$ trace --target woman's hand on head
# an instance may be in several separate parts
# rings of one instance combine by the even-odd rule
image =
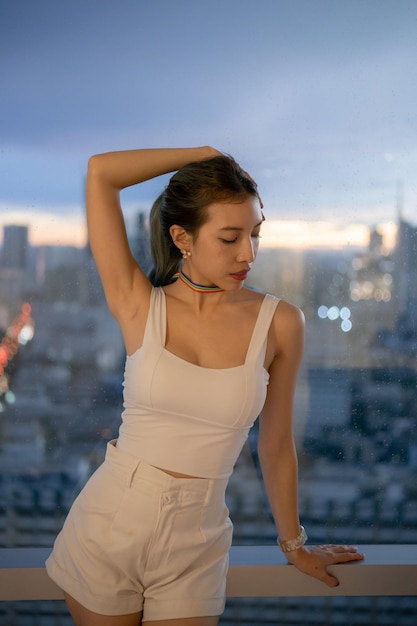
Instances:
[[[306,545],[301,548],[287,553],[285,555],[290,563],[304,573],[314,577],[331,587],[335,587],[339,585],[338,579],[328,571],[328,567],[332,565],[364,560],[364,556],[355,546],[347,545],[324,545],[310,546]]]
[[[206,155],[204,158],[210,159],[218,156],[223,156],[223,153],[215,148],[211,146],[205,146],[204,149],[206,151]]]

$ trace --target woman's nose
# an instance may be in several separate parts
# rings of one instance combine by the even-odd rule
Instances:
[[[244,261],[248,263],[252,263],[255,259],[255,255],[256,256],[252,239],[251,237],[249,240],[245,241],[242,247],[239,251],[238,258],[239,261]]]

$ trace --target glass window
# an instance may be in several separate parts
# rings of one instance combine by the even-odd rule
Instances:
[[[103,3],[98,12],[95,3],[17,2],[0,8],[0,42],[3,60],[0,171],[0,548],[51,546],[77,493],[102,460],[107,441],[117,436],[122,408],[122,379],[125,355],[121,335],[107,308],[85,235],[82,189],[88,155],[94,152],[129,147],[209,143],[234,155],[256,177],[266,209],[260,250],[249,284],[298,304],[306,317],[306,348],[295,400],[294,429],[300,465],[299,515],[312,542],[417,544],[417,264],[415,78],[417,4],[412,2],[267,0],[261,3],[213,0],[193,8],[189,2]],[[222,624],[365,624],[401,626],[417,623],[415,598],[241,599],[229,600]],[[237,545],[276,544],[276,534],[262,484],[256,448],[258,424],[254,425],[226,492]],[[131,248],[146,270],[150,267],[148,217],[151,203],[165,182],[165,178],[122,193]],[[39,603],[0,603],[0,623],[63,625],[67,618],[63,604]]]

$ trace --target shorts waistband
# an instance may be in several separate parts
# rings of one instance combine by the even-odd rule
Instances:
[[[131,486],[137,475],[153,484],[157,489],[167,491],[174,489],[184,489],[188,492],[192,492],[200,494],[204,494],[216,492],[224,492],[227,485],[227,479],[193,478],[183,478],[175,477],[154,466],[140,459],[128,455],[117,447],[117,439],[113,439],[107,443],[105,461],[111,464],[115,469],[119,469],[124,475],[127,485]]]

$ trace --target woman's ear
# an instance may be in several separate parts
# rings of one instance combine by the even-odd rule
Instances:
[[[169,230],[172,240],[174,244],[177,248],[181,250],[188,249],[191,243],[192,239],[191,237],[183,227],[176,225],[172,225]]]

